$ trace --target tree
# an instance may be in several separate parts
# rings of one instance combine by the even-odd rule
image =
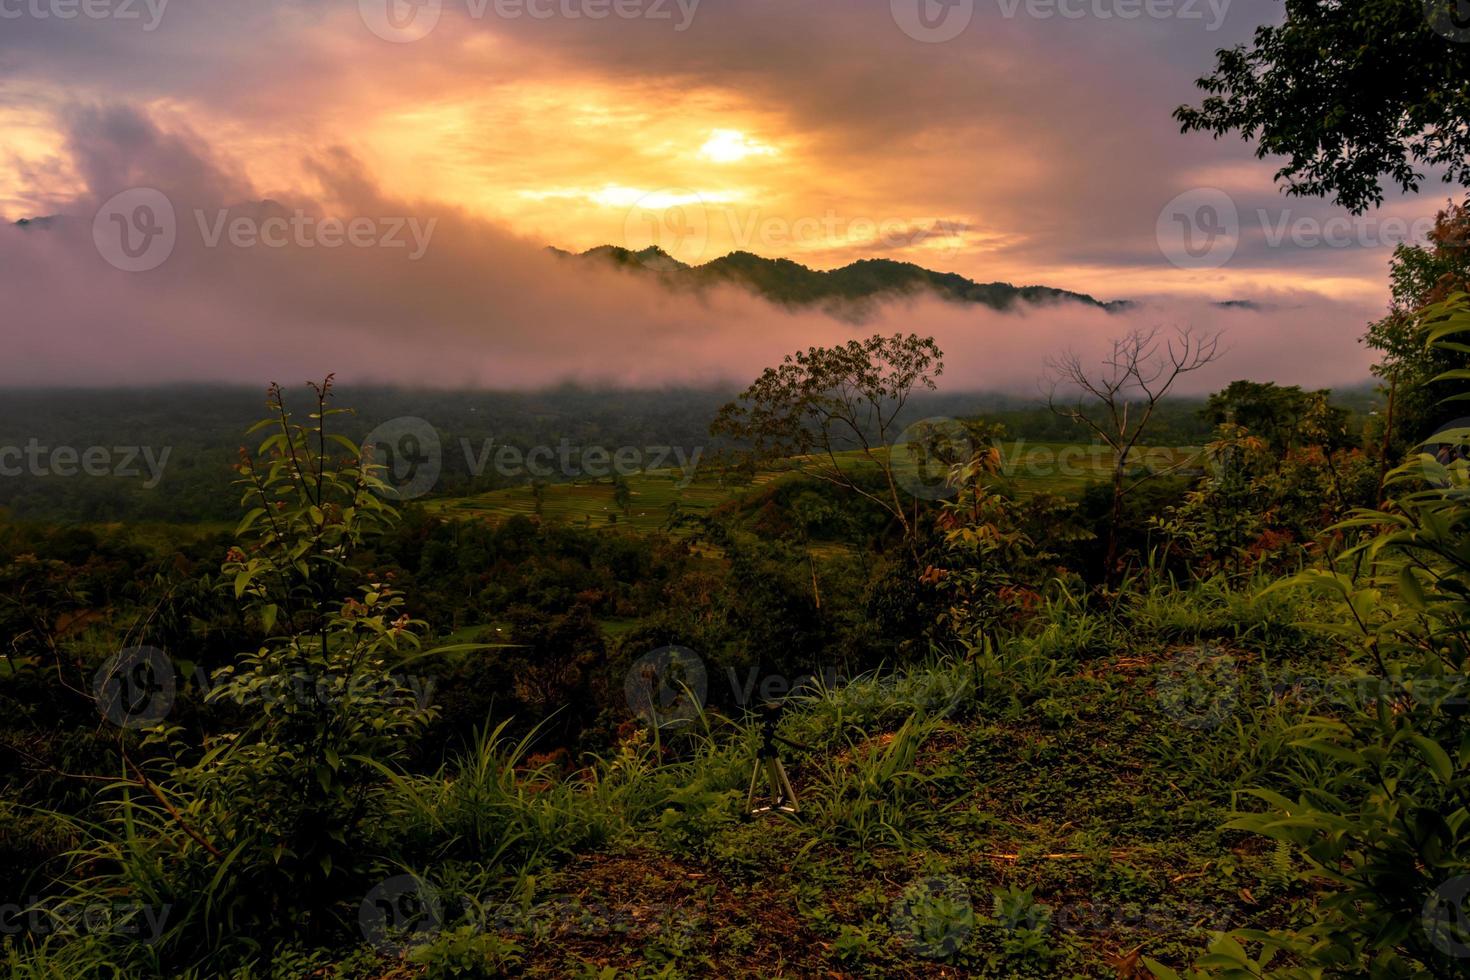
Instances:
[[[1442,168],[1444,181],[1470,186],[1470,47],[1470,27],[1457,12],[1456,0],[1364,0],[1350,4],[1332,0],[1287,0],[1285,23],[1257,28],[1252,45],[1218,51],[1215,71],[1196,82],[1209,96],[1198,106],[1180,106],[1174,113],[1184,132],[1203,131],[1218,137],[1233,131],[1257,143],[1257,156],[1278,155],[1288,158],[1276,175],[1294,196],[1333,196],[1339,205],[1359,214],[1384,200],[1380,177],[1388,176],[1404,191],[1418,190],[1425,167]]]
[[[625,479],[620,475],[614,475],[613,480],[613,498],[615,506],[626,516],[631,516],[632,498],[631,489]]]
[[[1219,357],[1219,335],[1178,327],[1166,341],[1161,341],[1158,328],[1134,331],[1113,342],[1098,374],[1092,375],[1075,352],[1046,360],[1047,405],[1057,414],[1087,428],[1107,445],[1112,452],[1111,504],[1104,569],[1105,582],[1112,584],[1117,562],[1119,531],[1126,496],[1157,473],[1147,473],[1131,484],[1127,480],[1127,463],[1130,452],[1139,445],[1159,404],[1183,375],[1199,370]],[[1068,389],[1069,404],[1058,400],[1061,390]]]
[[[1308,392],[1297,386],[1279,386],[1273,383],[1260,383],[1242,380],[1234,382],[1221,391],[1210,396],[1200,414],[1214,426],[1233,424],[1262,439],[1278,460],[1285,458],[1292,450],[1308,445],[1322,446],[1329,453],[1353,443],[1348,431],[1349,412],[1330,404],[1330,392],[1325,390]]]
[[[805,472],[870,500],[896,522],[917,559],[916,530],[889,448],[895,440],[897,420],[916,391],[935,389],[935,380],[943,371],[942,353],[932,338],[898,335],[876,336],[830,348],[815,347],[787,356],[780,367],[768,369],[735,401],[723,407],[711,427],[712,434],[750,445],[750,455],[755,460],[795,459]],[[869,488],[849,461],[838,457],[849,452],[861,453],[861,460],[881,473],[880,487]]]
[[[1420,314],[1427,307],[1447,299],[1453,292],[1470,290],[1470,206],[1452,204],[1440,213],[1425,245],[1400,244],[1395,250],[1390,271],[1392,298],[1388,315],[1369,326],[1363,342],[1383,355],[1373,371],[1390,389],[1390,418],[1385,421],[1381,465],[1386,472],[1389,461],[1415,448],[1440,428],[1465,413],[1457,404],[1445,405],[1429,382],[1441,373],[1465,366],[1464,352],[1441,346],[1426,346],[1416,325]]]
[[[544,515],[544,507],[547,490],[547,483],[539,479],[533,479],[530,485],[530,489],[533,499],[535,516],[540,520]]]

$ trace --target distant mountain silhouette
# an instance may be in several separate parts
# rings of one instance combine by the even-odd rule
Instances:
[[[740,250],[699,266],[686,265],[655,246],[637,252],[607,244],[578,254],[555,248],[549,250],[569,260],[594,260],[656,275],[672,288],[695,290],[718,284],[731,284],[743,287],[775,303],[790,307],[817,307],[848,319],[860,319],[880,300],[928,292],[955,303],[982,305],[995,310],[1010,310],[1018,304],[1079,303],[1115,313],[1131,305],[1128,301],[1103,302],[1087,294],[1045,286],[1018,286],[1003,282],[979,283],[958,274],[936,272],[914,264],[884,259],[865,259],[831,271],[818,271],[787,259],[770,259]]]
[[[883,259],[864,259],[830,271],[816,270],[785,258],[773,259],[738,250],[699,266],[683,263],[656,246],[637,251],[606,244],[578,254],[552,246],[546,250],[568,261],[598,261],[657,277],[670,289],[696,291],[723,283],[742,287],[774,303],[793,308],[818,308],[835,317],[856,321],[864,319],[882,300],[928,293],[957,304],[973,304],[1004,312],[1020,305],[1075,303],[1115,313],[1137,306],[1131,299],[1103,301],[1084,293],[1042,285],[1017,286],[1006,282],[979,283],[958,274],[937,272],[912,263]],[[289,214],[278,202],[267,199],[240,203],[227,210],[233,216],[248,216],[256,219]],[[21,219],[12,223],[16,228],[45,230],[72,219],[60,214]],[[1253,300],[1231,299],[1212,304],[1220,308],[1259,311],[1267,308]]]

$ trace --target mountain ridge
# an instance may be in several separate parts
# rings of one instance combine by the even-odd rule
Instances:
[[[614,245],[602,245],[577,253],[550,246],[548,251],[566,260],[601,261],[614,266],[655,275],[674,289],[698,291],[720,284],[739,285],[776,304],[792,308],[817,307],[844,319],[861,320],[882,300],[928,293],[955,304],[979,305],[1001,311],[1014,310],[1018,304],[1076,303],[1114,313],[1127,309],[1134,304],[1127,300],[1104,302],[1088,294],[1042,285],[1017,286],[1007,282],[980,283],[958,274],[937,272],[912,263],[880,258],[861,259],[834,270],[816,270],[786,258],[767,258],[741,249],[696,266],[681,262],[656,245],[637,251]]]

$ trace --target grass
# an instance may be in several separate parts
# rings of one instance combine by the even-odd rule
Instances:
[[[1288,729],[1318,707],[1284,698],[1271,682],[1280,671],[1321,675],[1333,669],[1329,652],[1290,626],[1304,611],[1277,599],[1264,604],[1216,584],[1147,593],[1104,615],[1062,603],[1048,618],[1051,627],[1010,641],[986,664],[945,659],[901,674],[871,674],[809,696],[785,721],[782,733],[806,748],[783,750],[803,808],[796,818],[741,819],[753,730],[712,719],[677,747],[642,740],[564,782],[518,762],[520,749],[477,755],[459,772],[421,781],[413,793],[426,815],[403,826],[439,822],[464,858],[516,849],[560,855],[474,897],[472,917],[447,924],[415,961],[468,956],[488,976],[629,978],[719,976],[941,977],[1144,977],[1143,956],[1181,967],[1200,955],[1216,930],[1275,926],[1302,918],[1314,900],[1285,853],[1258,838],[1222,830],[1240,789],[1254,784],[1287,788],[1293,778]],[[449,975],[397,967],[379,962],[380,976]],[[463,881],[463,874],[428,863],[425,877]]]
[[[800,747],[782,749],[803,808],[797,817],[743,817],[757,734],[747,721],[704,716],[675,733],[637,730],[601,759],[532,759],[529,740],[511,743],[496,729],[442,771],[424,775],[388,774],[376,803],[382,814],[378,847],[396,870],[429,888],[441,913],[429,929],[384,945],[279,952],[237,977],[429,978],[515,975],[639,980],[646,977],[1143,977],[1142,957],[1181,967],[1200,955],[1216,930],[1275,927],[1303,919],[1314,901],[1287,853],[1257,837],[1221,829],[1245,786],[1267,786],[1290,794],[1295,780],[1321,781],[1288,750],[1291,726],[1323,706],[1285,694],[1272,680],[1285,676],[1326,676],[1336,668],[1331,651],[1291,625],[1312,619],[1302,597],[1261,600],[1218,583],[1142,590],[1102,613],[1060,598],[1033,629],[980,660],[942,659],[901,672],[872,673],[804,696],[783,722],[782,734]],[[83,944],[10,963],[16,976],[72,975]]]
[[[679,470],[648,471],[627,477],[632,502],[626,514],[617,507],[611,482],[581,481],[546,485],[540,507],[542,519],[598,529],[630,529],[642,533],[660,532],[667,526],[673,505],[684,515],[702,516],[729,500],[763,489],[779,481],[796,478],[799,471],[795,464],[760,470],[749,484],[728,483],[706,467],[691,481]],[[1020,497],[1042,492],[1075,496],[1091,483],[1109,479],[1111,462],[1106,452],[1096,445],[1017,441],[1003,444],[1004,480]],[[520,486],[466,497],[434,499],[424,505],[429,512],[449,518],[501,521],[517,516],[531,518],[537,514],[537,501],[530,486]],[[1195,449],[1163,448],[1138,448],[1129,462],[1159,468],[1177,465],[1194,455]],[[838,454],[839,466],[854,472],[876,466],[858,451]]]

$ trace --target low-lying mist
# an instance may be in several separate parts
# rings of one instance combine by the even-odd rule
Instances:
[[[1115,314],[1077,304],[1034,306],[1007,313],[912,296],[877,305],[868,321],[855,326],[814,310],[787,310],[732,286],[694,295],[670,292],[648,276],[590,263],[568,264],[545,251],[546,243],[466,211],[395,198],[343,151],[313,160],[319,187],[310,199],[255,187],[188,136],[162,132],[135,111],[111,108],[73,113],[69,148],[88,186],[85,196],[55,202],[56,219],[0,229],[0,286],[6,309],[0,332],[10,356],[0,363],[0,383],[9,386],[295,381],[334,372],[345,382],[445,388],[533,389],[566,382],[632,388],[678,386],[737,388],[792,350],[879,332],[933,335],[945,352],[944,388],[1035,394],[1044,358],[1072,346],[1087,355],[1133,328],[1185,326],[1226,333],[1227,356],[1188,379],[1188,392],[1203,392],[1240,377],[1318,387],[1361,383],[1372,359],[1356,340],[1377,310],[1307,292],[1189,300],[1131,297],[1136,306]],[[142,185],[162,193],[173,213],[174,241],[165,261],[149,271],[127,272],[108,262],[106,237],[119,231],[93,218],[116,194]],[[326,216],[359,220],[360,236],[322,228]],[[1252,300],[1251,305],[1219,306],[1225,298]]]

